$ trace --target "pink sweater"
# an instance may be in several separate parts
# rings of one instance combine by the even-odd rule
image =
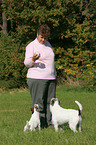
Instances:
[[[55,79],[56,77],[56,73],[54,63],[54,54],[50,44],[47,40],[45,43],[46,44],[40,44],[37,39],[36,37],[36,39],[27,45],[26,50],[24,63],[26,67],[29,67],[27,74],[27,78],[42,79]],[[40,53],[40,57],[39,59],[35,61],[35,64],[32,60],[32,58],[34,53]]]

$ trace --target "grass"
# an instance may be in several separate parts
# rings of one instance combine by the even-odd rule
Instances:
[[[2,92],[0,94],[0,145],[22,145],[20,144],[27,145],[95,145],[96,143],[96,93],[94,92],[81,91],[79,90],[77,91],[73,89],[74,90],[67,89],[63,86],[59,86],[61,87],[57,87],[56,93],[61,103],[61,106],[67,108],[71,108],[78,109],[78,107],[75,103],[74,101],[77,100],[81,103],[83,107],[82,120],[82,132],[80,133],[73,133],[68,126],[69,125],[64,125],[64,130],[56,132],[55,133],[54,128],[51,128],[43,129],[39,132],[38,130],[30,132],[30,131],[23,132],[24,127],[26,123],[26,120],[29,120],[31,115],[30,109],[31,107],[31,98],[28,90],[24,91]]]

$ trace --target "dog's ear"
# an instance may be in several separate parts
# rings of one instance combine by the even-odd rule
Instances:
[[[54,105],[55,101],[56,100],[52,100],[51,103],[52,107]]]
[[[61,104],[59,100],[58,102],[59,106]]]
[[[34,108],[36,108],[37,113],[39,110],[39,109],[38,105],[35,105]]]
[[[50,104],[53,106],[56,100],[57,101],[59,100],[56,98],[52,98]]]
[[[34,112],[34,108],[35,107],[31,108],[32,115]]]

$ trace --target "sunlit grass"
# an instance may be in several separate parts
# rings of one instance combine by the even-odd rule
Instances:
[[[65,88],[66,87],[62,86],[61,87],[57,87],[57,89],[56,94],[61,103],[61,106],[65,108],[71,108],[78,109],[78,107],[76,103],[75,105],[75,100],[77,100],[81,103],[83,107],[82,120],[82,132],[80,133],[73,133],[68,126],[69,125],[64,125],[63,130],[61,131],[55,132],[54,128],[49,128],[41,130],[40,132],[36,130],[35,133],[33,130],[32,132],[28,131],[24,132],[23,130],[26,123],[26,120],[29,120],[31,115],[30,109],[32,104],[30,95],[28,91],[19,92],[17,91],[10,92],[0,93],[0,144],[3,145],[22,145],[20,144],[27,145],[76,145],[95,145],[96,143],[96,117],[96,111],[95,113],[96,107],[96,92],[78,91],[65,89]]]

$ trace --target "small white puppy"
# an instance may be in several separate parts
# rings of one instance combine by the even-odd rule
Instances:
[[[39,114],[38,110],[39,108],[38,104],[35,104],[31,111],[34,112],[31,116],[30,120],[25,122],[27,123],[26,124],[24,128],[24,132],[29,129],[30,130],[32,131],[33,129],[35,132],[35,128],[37,128],[38,127],[40,131],[40,121]]]
[[[79,110],[69,109],[65,109],[61,107],[60,108],[59,102],[57,98],[52,98],[50,104],[50,110],[52,114],[52,124],[54,125],[55,131],[58,131],[58,125],[63,125],[64,123],[68,123],[71,130],[74,130],[72,131],[77,132],[76,127],[78,123],[79,125],[79,130],[81,133],[81,122],[82,118],[81,117],[82,109],[82,105],[77,101],[74,102],[79,106]]]

